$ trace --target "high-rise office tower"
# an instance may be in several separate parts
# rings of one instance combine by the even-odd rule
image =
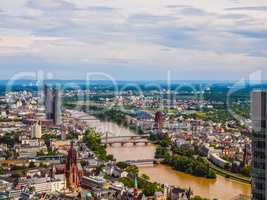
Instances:
[[[52,89],[45,85],[44,92],[44,100],[45,104],[46,112],[47,119],[51,119],[55,125],[59,125],[62,123],[61,116],[61,93],[59,88],[54,88]]]
[[[251,101],[252,123],[253,130],[252,137],[252,173],[251,171],[252,179],[252,200],[267,200],[267,184],[266,180],[267,174],[266,166],[267,162],[266,156],[267,148],[266,150],[267,144],[266,146],[267,139],[266,135],[267,115],[267,91],[254,91],[251,96]]]
[[[61,116],[61,98],[60,89],[56,88],[54,88],[53,91],[53,116],[54,124],[56,125],[60,125],[62,123]]]
[[[47,119],[53,119],[53,97],[52,90],[48,87],[50,86],[45,85],[44,90],[44,101],[46,112]]]

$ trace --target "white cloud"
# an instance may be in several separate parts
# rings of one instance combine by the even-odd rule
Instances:
[[[109,71],[116,64],[126,69],[149,70],[155,69],[162,72],[168,69],[187,71],[220,71],[226,74],[230,71],[239,76],[240,71],[247,72],[262,68],[267,64],[265,57],[267,53],[267,28],[266,24],[267,18],[267,13],[265,9],[267,2],[262,0],[231,1],[227,0],[216,1],[206,0],[182,0],[178,2],[174,0],[145,0],[126,1],[122,0],[74,0],[65,0],[15,1],[1,0],[0,5],[1,9],[0,16],[0,56],[3,60],[2,64],[10,64],[11,68],[14,60],[9,57],[21,59],[22,65],[29,64],[29,68],[35,69],[30,60],[39,60],[50,66],[62,66],[62,71],[75,65],[85,71],[84,63],[92,68],[96,65],[104,65],[101,69]]]

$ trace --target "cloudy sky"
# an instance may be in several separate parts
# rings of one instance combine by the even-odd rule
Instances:
[[[7,79],[19,72],[35,72],[42,69],[45,73],[52,73],[55,79],[86,79],[86,72],[102,72],[110,75],[117,79],[124,80],[166,79],[168,70],[173,79],[190,80],[235,80],[246,76],[258,70],[262,70],[263,78],[267,80],[267,0],[261,0],[111,0],[0,0],[0,79]]]

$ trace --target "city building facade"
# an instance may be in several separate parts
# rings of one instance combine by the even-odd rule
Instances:
[[[266,134],[267,112],[267,91],[254,91],[251,98],[252,102],[251,106],[253,131],[252,136],[252,200],[266,200],[267,187],[266,180],[266,172],[267,174],[266,165],[267,160],[266,157]]]
[[[54,124],[55,125],[57,126],[61,124],[62,123],[61,110],[61,94],[60,89],[55,87],[53,88],[49,88],[49,86],[45,85],[44,90],[44,104],[45,106],[47,119],[52,120],[53,120]]]

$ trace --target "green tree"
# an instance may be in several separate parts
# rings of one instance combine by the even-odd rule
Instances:
[[[3,175],[5,172],[3,168],[1,166],[0,168],[0,175]]]
[[[242,173],[240,174],[246,175],[244,176],[250,177],[251,169],[251,165],[247,165],[243,167],[240,172]]]
[[[113,155],[109,154],[108,156],[107,154],[107,160],[114,161],[115,159]]]
[[[151,183],[149,184],[148,184],[142,189],[143,193],[147,196],[151,196],[155,194],[154,193],[158,191],[158,185],[156,184]]]
[[[35,168],[35,163],[34,162],[30,162],[29,164],[29,168]]]
[[[74,132],[69,132],[71,133],[67,134],[67,139],[69,140],[73,140],[78,139],[78,134]]]
[[[210,199],[199,197],[201,196],[193,196],[195,197],[191,198],[191,200],[208,200]]]
[[[10,133],[6,133],[5,135],[1,136],[0,137],[0,142],[1,144],[5,144],[11,147],[12,147],[17,143],[19,143],[19,139],[20,133],[18,132],[12,132]]]
[[[211,178],[216,178],[216,175],[212,169],[210,168],[208,163],[200,157],[197,158],[184,156],[178,155],[177,155],[173,157],[169,163],[175,169],[179,171],[185,172],[193,175],[202,177]]]
[[[155,157],[158,158],[164,158],[167,153],[168,155],[168,149],[167,149],[163,147],[160,146],[156,148]]]
[[[126,170],[127,172],[135,176],[138,176],[139,172],[139,171],[138,167],[134,165],[131,165],[127,167]]]
[[[122,177],[124,178],[120,178],[120,182],[122,182],[126,187],[133,188],[134,186],[134,180],[133,180],[128,177]]]
[[[86,132],[86,134],[85,141],[89,149],[91,149],[96,155],[99,159],[106,161],[108,160],[106,149],[101,143],[101,136],[92,129],[88,129]]]
[[[144,174],[143,175],[142,173],[141,178],[147,181],[151,179],[150,178],[148,175]]]
[[[122,169],[125,169],[130,165],[125,162],[119,162],[118,161],[117,166]]]
[[[163,147],[169,147],[171,145],[171,141],[169,137],[164,137],[160,142],[160,146]]]
[[[12,174],[13,179],[14,178],[19,178],[24,176],[24,172],[20,170],[16,171]]]

